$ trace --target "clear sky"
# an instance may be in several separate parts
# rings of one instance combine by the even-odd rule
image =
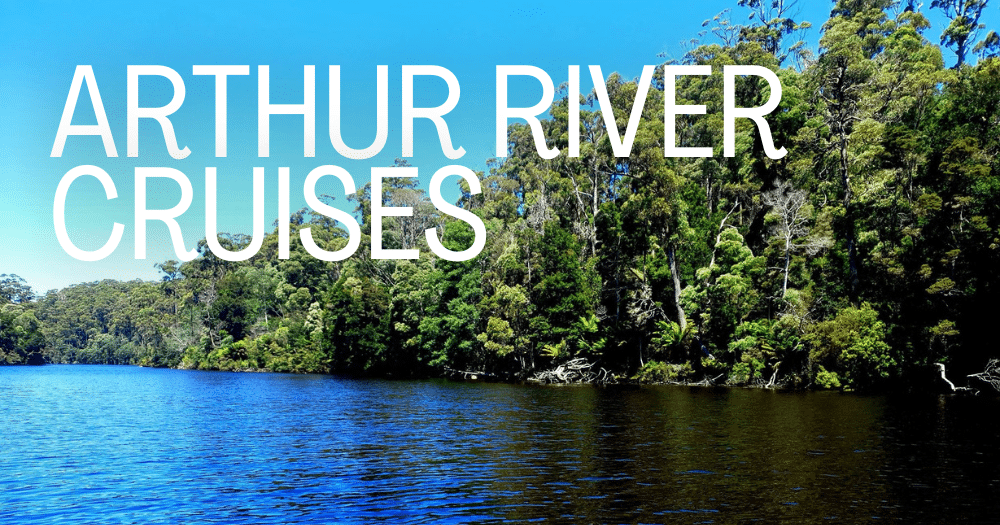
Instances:
[[[483,171],[494,152],[495,65],[528,63],[546,70],[557,85],[566,80],[566,66],[600,64],[605,74],[617,71],[630,78],[639,75],[643,65],[683,56],[682,42],[698,35],[703,21],[730,6],[739,22],[746,14],[733,0],[634,2],[437,2],[179,2],[9,2],[0,8],[0,172],[4,186],[0,196],[0,273],[20,274],[39,292],[98,279],[158,279],[154,264],[175,257],[165,225],[149,222],[146,260],[134,259],[134,167],[171,167],[182,171],[192,183],[195,201],[179,220],[188,250],[204,237],[204,168],[219,169],[219,231],[251,233],[252,168],[266,168],[266,231],[277,216],[277,168],[291,168],[292,211],[305,205],[301,187],[308,171],[329,163],[348,169],[359,188],[368,182],[370,167],[390,165],[401,153],[400,109],[402,65],[440,65],[454,73],[462,89],[457,107],[446,117],[455,146],[466,149],[465,157],[452,161],[443,155],[432,123],[416,121],[413,164],[424,186],[436,169],[452,163]],[[140,121],[139,157],[126,157],[126,69],[128,65],[165,65],[180,73],[187,91],[183,106],[171,117],[179,144],[193,153],[181,161],[169,157],[158,125],[148,118]],[[76,65],[92,65],[119,156],[107,158],[100,137],[68,137],[62,157],[49,157]],[[272,116],[270,157],[257,157],[257,65],[270,65],[272,103],[302,103],[302,66],[316,65],[316,157],[303,158],[302,116]],[[371,143],[375,132],[375,66],[389,65],[389,139],[379,156],[365,160],[347,160],[335,152],[328,136],[328,64],[341,65],[344,140],[358,149]],[[84,262],[73,259],[58,245],[53,222],[53,202],[59,180],[71,168],[85,163],[102,167],[114,180],[120,198],[108,201],[96,179],[84,177],[72,184],[65,216],[70,237],[79,248],[92,251],[105,243],[115,221],[126,226],[119,249],[102,261]],[[214,157],[214,78],[192,75],[192,65],[250,65],[250,76],[228,78],[228,157]],[[140,81],[139,106],[159,106],[168,103],[173,91],[165,79],[149,77]],[[157,180],[148,187],[149,208],[172,208],[181,194],[173,181]],[[445,101],[444,83],[428,77],[415,83],[417,105],[435,106]],[[803,2],[801,17],[817,26],[806,36],[814,43],[831,4],[820,0]],[[512,104],[532,105],[541,92],[528,81],[512,84]],[[73,124],[96,123],[84,89]],[[326,178],[317,193],[343,193],[333,178]],[[448,201],[458,199],[454,188],[444,191]],[[342,196],[334,204],[350,209]],[[582,74],[584,93],[591,88]]]

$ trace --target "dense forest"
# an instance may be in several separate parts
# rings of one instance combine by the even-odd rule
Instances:
[[[615,157],[596,90],[582,98],[580,156],[566,156],[568,105],[564,95],[543,123],[548,143],[563,151],[550,161],[539,158],[528,125],[511,125],[508,157],[488,162],[478,196],[465,190],[457,205],[481,217],[489,235],[481,255],[464,263],[438,259],[427,248],[423,230],[435,227],[446,248],[462,250],[473,242],[471,227],[437,211],[415,180],[396,178],[380,197],[365,187],[351,198],[362,227],[362,248],[370,243],[370,199],[413,208],[414,217],[385,219],[382,244],[389,248],[421,248],[419,260],[372,260],[365,248],[343,262],[323,262],[305,252],[296,232],[308,228],[319,246],[332,251],[347,244],[347,232],[331,219],[305,208],[293,214],[291,258],[279,260],[277,229],[265,238],[260,254],[242,263],[215,258],[203,239],[195,261],[159,263],[162,282],[98,282],[76,285],[38,297],[15,275],[0,279],[0,362],[111,363],[204,369],[367,374],[396,377],[435,376],[456,369],[516,379],[580,358],[624,381],[700,381],[708,377],[728,384],[857,389],[895,387],[944,362],[958,376],[982,369],[989,358],[1000,355],[990,324],[1000,286],[1000,61],[1000,38],[979,22],[987,0],[934,0],[928,7],[949,20],[939,35],[913,1],[841,0],[834,5],[814,52],[799,39],[812,24],[791,18],[793,1],[740,0],[708,22],[679,63],[712,65],[712,75],[676,77],[676,104],[706,104],[708,114],[676,116],[677,146],[713,148],[711,158],[664,158],[664,68],[658,68],[646,97],[630,157]],[[723,156],[723,65],[754,64],[776,71],[784,90],[780,106],[767,118],[775,143],[788,149],[783,159],[768,159],[752,120],[738,119],[735,157]],[[611,74],[605,86],[620,136],[624,135],[639,83]],[[737,107],[760,107],[771,95],[764,79],[749,76],[736,79]],[[223,246],[233,249],[250,244],[248,235],[219,235]]]

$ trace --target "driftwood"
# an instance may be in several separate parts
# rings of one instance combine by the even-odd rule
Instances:
[[[775,383],[778,375],[779,368],[782,363],[779,361],[773,365],[773,373],[770,380],[764,387],[769,389],[775,387]]]
[[[996,391],[1000,392],[1000,362],[996,359],[990,359],[987,364],[983,372],[968,375],[967,377],[979,380],[988,384],[993,387]],[[943,365],[940,365],[942,369],[942,377],[943,375]]]
[[[595,363],[588,363],[584,357],[573,359],[559,365],[552,369],[535,373],[534,377],[530,381],[551,384],[588,383],[607,384],[613,380],[613,376],[605,369],[593,370]]]
[[[446,367],[443,369],[446,377],[453,378],[458,378],[466,380],[478,380],[495,379],[498,377],[493,374],[480,371],[466,371],[453,369]]]
[[[995,391],[1000,392],[1000,360],[994,358],[989,360],[986,365],[985,369],[981,372],[967,375],[968,378],[980,381],[991,386]],[[977,395],[981,392],[978,388],[957,386],[946,377],[945,365],[941,363],[934,363],[939,371],[941,379],[949,388],[951,392],[970,392]]]
[[[704,386],[706,387],[711,386],[715,386],[717,381],[725,376],[725,374],[720,374],[713,378],[706,377],[702,380],[698,382],[678,383],[671,383],[674,384],[690,386]]]
[[[954,392],[975,391],[968,387],[956,387],[946,376],[946,372],[944,363],[935,363],[935,365],[938,369],[940,373],[941,379],[949,386],[951,391]]]

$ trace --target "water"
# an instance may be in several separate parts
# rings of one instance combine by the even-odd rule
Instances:
[[[438,382],[357,381],[321,376],[218,373],[102,366],[0,367],[0,523],[285,523],[376,522],[443,523],[540,520],[581,523],[855,523],[876,521],[910,523],[996,523],[1000,516],[1000,403],[993,399],[891,398],[819,393],[788,394],[736,389],[542,387]]]

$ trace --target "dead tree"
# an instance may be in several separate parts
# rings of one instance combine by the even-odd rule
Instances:
[[[993,387],[998,392],[1000,392],[1000,361],[994,358],[989,360],[983,372],[968,375],[969,378],[973,378],[986,383]],[[941,365],[942,369],[942,375],[943,373],[943,365]]]

